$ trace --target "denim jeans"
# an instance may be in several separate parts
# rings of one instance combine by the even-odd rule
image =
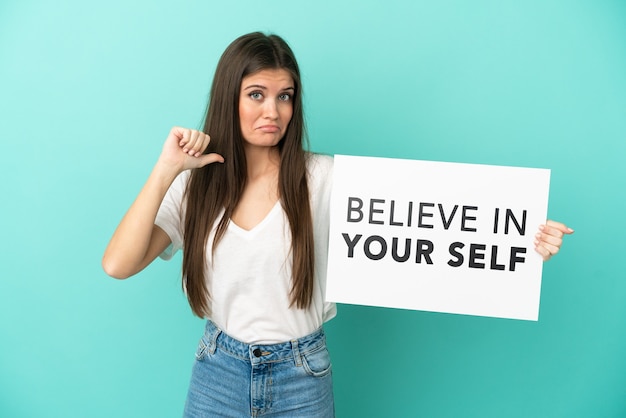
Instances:
[[[283,343],[267,345],[248,345],[229,336],[207,320],[205,332],[198,345],[184,412],[184,417],[300,417],[323,418],[334,416],[331,364],[322,328],[307,336]]]

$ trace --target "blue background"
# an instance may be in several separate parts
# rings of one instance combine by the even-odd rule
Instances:
[[[192,316],[180,288],[180,257],[169,263],[158,261],[130,281],[111,280],[101,271],[100,258],[110,235],[146,179],[172,125],[200,127],[215,66],[224,48],[239,35],[256,30],[275,32],[288,39],[302,67],[311,149],[319,152],[552,168],[549,215],[576,228],[558,257],[544,266],[540,322],[531,322],[341,305],[338,317],[327,324],[334,369],[337,415],[346,417],[626,417],[626,284],[623,266],[624,246],[626,119],[626,3],[617,0],[581,1],[421,1],[192,1],[5,1],[0,2],[0,196],[0,417],[173,417],[181,414],[196,344],[204,324]]]

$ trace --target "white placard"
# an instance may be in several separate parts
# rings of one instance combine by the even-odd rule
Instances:
[[[365,305],[530,320],[538,320],[543,258],[533,249],[538,226],[546,222],[550,170],[540,169],[335,155],[334,180],[331,203],[330,242],[326,297],[328,301]]]

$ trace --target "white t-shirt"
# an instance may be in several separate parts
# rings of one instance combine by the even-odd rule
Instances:
[[[307,163],[309,192],[313,223],[315,254],[315,272],[313,294],[311,306],[305,310],[289,306],[292,270],[291,237],[288,220],[279,201],[262,221],[249,231],[241,228],[231,221],[213,256],[211,246],[219,216],[209,236],[206,251],[207,269],[205,273],[210,296],[211,320],[229,335],[241,341],[251,344],[283,342],[310,334],[336,315],[336,305],[324,301],[328,252],[330,195],[332,184],[333,158],[328,156],[310,154]],[[182,248],[184,211],[180,204],[191,172],[187,171],[178,176],[168,191],[158,212],[155,223],[167,233],[172,243],[160,257],[167,260],[178,250]]]

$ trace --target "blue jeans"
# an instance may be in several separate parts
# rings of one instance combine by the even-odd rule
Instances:
[[[208,320],[198,347],[183,417],[300,417],[323,418],[334,416],[334,404],[331,365],[324,334],[321,328],[313,333],[299,339],[277,344],[265,345],[248,345],[228,336]]]

